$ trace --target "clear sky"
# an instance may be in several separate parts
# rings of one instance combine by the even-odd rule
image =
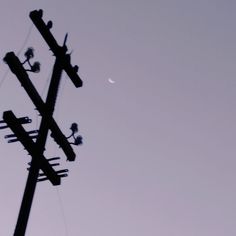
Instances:
[[[68,163],[60,149],[48,138],[47,157],[61,155],[61,167],[70,169],[68,178],[63,179],[60,187],[54,187],[48,182],[38,183],[29,221],[26,235],[89,236],[207,236],[236,236],[235,220],[236,216],[236,76],[236,2],[231,0],[112,0],[59,0],[23,1],[1,0],[0,21],[1,36],[0,54],[2,59],[9,50],[19,54],[19,59],[24,60],[24,51],[30,46],[35,47],[35,60],[40,60],[42,67],[41,73],[29,75],[41,95],[45,98],[46,90],[54,59],[46,44],[28,16],[30,10],[44,9],[44,21],[53,20],[52,32],[59,43],[63,42],[65,33],[69,33],[67,43],[72,59],[72,63],[80,66],[79,74],[84,82],[84,87],[76,89],[65,73],[59,92],[54,117],[65,134],[70,134],[69,129],[72,122],[78,122],[80,133],[84,139],[84,145],[74,148],[77,158],[75,162]],[[27,176],[27,163],[31,160],[20,143],[8,144],[3,136],[10,132],[3,129],[0,133],[0,160],[1,164],[0,179],[1,192],[0,197],[0,235],[12,236],[14,230]],[[8,67],[1,61],[0,66],[0,113],[11,109],[18,117],[27,115],[34,121],[27,126],[29,130],[37,128],[40,120],[30,100],[14,75],[10,72],[4,77]],[[114,85],[108,82],[109,77],[115,81]]]

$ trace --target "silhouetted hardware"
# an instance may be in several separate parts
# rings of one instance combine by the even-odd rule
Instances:
[[[58,163],[54,163],[49,165],[52,167],[61,165]],[[31,166],[31,163],[28,163],[29,166]],[[28,167],[27,170],[30,170],[30,167]]]
[[[35,11],[31,11],[29,15],[34,24],[39,31],[51,50],[58,59],[59,59],[62,66],[76,87],[80,87],[83,85],[82,81],[78,75],[77,73],[78,69],[78,66],[72,66],[70,62],[70,54],[66,54],[67,50],[66,42],[67,36],[68,35],[66,35],[63,46],[59,46],[55,39],[51,33],[50,30],[52,26],[52,22],[50,20],[47,24],[42,20],[43,12],[42,10],[33,10]]]
[[[53,157],[51,158],[47,158],[47,161],[51,162],[49,161],[59,160],[61,158],[59,157]]]
[[[69,172],[69,170],[67,169],[62,169],[64,170],[59,170],[55,172],[58,174],[63,174],[67,172]],[[39,177],[43,176],[47,176],[43,173],[41,173],[40,172]]]
[[[78,136],[74,138],[74,142],[70,142],[70,144],[75,145],[77,146],[82,144],[83,143],[82,140],[82,136]]]
[[[73,142],[70,142],[70,144],[75,145],[81,145],[82,143],[82,136],[80,136],[80,135],[76,137],[75,134],[76,133],[78,132],[78,124],[76,123],[72,123],[71,127],[70,128],[72,132],[71,135],[68,136],[67,139],[73,138]]]
[[[31,121],[33,120],[29,119],[29,117],[19,117],[21,118],[17,118],[19,123],[21,124],[25,124],[33,122]],[[3,124],[3,126],[0,126],[0,130],[1,129],[9,128],[4,120],[0,120],[0,124]]]
[[[60,177],[61,178],[69,176],[67,175],[69,174],[65,174],[70,170],[66,169],[64,169],[62,170],[56,171],[56,172]],[[37,182],[47,181],[48,180],[47,175],[46,177],[44,173],[39,173],[38,177],[39,176],[39,178],[37,180]]]
[[[17,56],[15,56],[14,52],[8,52],[4,58],[4,60],[8,65],[13,73],[14,73],[29,96],[34,104],[41,115],[43,117],[47,117],[47,121],[53,137],[56,142],[63,150],[66,156],[68,161],[74,161],[76,156],[72,148],[64,135],[59,128],[52,116],[50,116],[46,115],[50,112],[40,96],[32,83],[29,78],[27,73],[20,62]]]
[[[48,21],[46,25],[42,19],[43,13],[42,9],[30,12],[30,17],[36,27],[48,45],[55,57],[55,62],[45,103],[30,80],[28,73],[31,72],[36,73],[40,72],[40,63],[37,61],[33,61],[34,55],[34,49],[30,46],[24,54],[25,58],[21,62],[14,52],[9,52],[5,55],[4,60],[8,65],[12,73],[15,74],[21,85],[25,90],[31,99],[42,118],[38,130],[26,131],[22,125],[32,122],[28,117],[17,118],[12,111],[5,111],[3,114],[3,119],[0,123],[0,129],[10,128],[13,133],[5,135],[5,137],[9,143],[20,141],[28,153],[32,157],[31,162],[28,162],[28,176],[14,233],[14,236],[24,236],[37,183],[48,180],[54,185],[59,185],[62,177],[68,177],[68,169],[54,170],[53,166],[60,166],[58,161],[61,157],[54,157],[46,159],[44,155],[45,147],[49,131],[51,132],[51,136],[55,141],[63,150],[66,156],[68,161],[74,161],[76,156],[71,145],[78,145],[82,144],[82,136],[74,134],[78,132],[78,125],[72,122],[71,129],[71,134],[67,137],[62,133],[54,119],[53,114],[59,87],[63,71],[65,71],[76,87],[81,87],[83,83],[78,74],[79,65],[71,66],[71,53],[67,53],[68,49],[66,43],[69,34],[65,35],[63,45],[59,46],[49,29],[53,27],[52,21]]]
[[[39,62],[35,62],[32,64],[30,60],[34,57],[34,49],[31,47],[29,47],[25,53],[26,54],[24,54],[26,58],[24,62],[22,62],[22,66],[23,65],[27,62],[27,63],[30,68],[31,69],[26,69],[26,71],[37,73],[40,72],[40,64]]]
[[[27,134],[31,135],[32,134],[38,134],[38,130],[33,130],[31,131],[27,131]],[[10,135],[5,135],[4,138],[12,138],[17,136],[14,134],[8,134]]]
[[[52,166],[58,166],[61,164],[57,163],[52,163],[50,162],[58,160],[61,158],[59,157],[54,157],[52,158],[48,158],[46,159],[50,165],[50,166],[54,167]],[[31,162],[28,162],[28,165],[31,166]],[[31,167],[27,168],[27,170],[31,169],[29,168]]]
[[[50,164],[51,161],[60,160],[60,157],[53,157],[51,158],[47,158],[47,160]],[[31,165],[31,162],[28,162],[28,165]],[[52,165],[52,164],[51,163],[51,165]]]
[[[9,138],[8,143],[12,143],[20,141],[18,138],[12,138],[14,139],[10,139]],[[29,137],[32,139],[37,139],[38,137],[38,135],[30,135]]]
[[[16,137],[16,134],[8,134],[10,135],[5,135],[4,138],[7,139],[8,139],[8,143],[11,143],[19,141]],[[34,139],[38,137],[38,130],[33,130],[31,131],[27,131],[27,133],[31,139]]]
[[[59,185],[60,183],[60,178],[56,173],[43,155],[41,156],[38,155],[38,148],[24,129],[20,124],[15,116],[12,111],[5,111],[3,114],[3,119],[15,134],[16,136],[25,148],[30,154],[33,158],[37,158],[40,164],[40,167],[49,179],[53,185]]]
[[[78,124],[76,123],[72,123],[71,127],[70,128],[72,132],[71,135],[68,136],[67,139],[71,138],[69,137],[74,137],[75,138],[74,134],[75,136],[75,133],[79,132],[78,131]]]

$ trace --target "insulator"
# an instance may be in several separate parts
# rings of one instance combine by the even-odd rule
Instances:
[[[40,63],[39,62],[35,62],[32,66],[29,62],[30,68],[31,69],[27,69],[24,71],[27,71],[35,73],[39,73],[40,71]]]
[[[44,177],[39,178],[38,177],[37,182],[47,181],[48,179],[46,176]],[[62,178],[69,176],[67,175],[69,174],[59,174],[59,177]]]
[[[30,59],[34,57],[34,49],[31,47],[29,47],[25,53],[24,56],[25,54],[26,60],[24,63],[23,61],[23,65],[25,62],[30,60]]]
[[[75,65],[73,68],[73,70],[77,73],[79,70],[79,66]]]
[[[78,124],[76,123],[72,123],[71,127],[70,128],[73,133],[79,132],[78,131]]]
[[[53,167],[55,166],[59,166],[61,164],[57,163],[54,163],[52,164],[49,165]],[[31,166],[31,162],[29,162],[28,165]]]
[[[49,22],[48,20],[47,27],[49,30],[52,28],[53,24],[51,20]]]
[[[75,142],[71,144],[77,145],[81,145],[83,143],[82,138],[83,140],[82,135],[81,137],[80,135],[76,137],[74,141]]]
[[[30,123],[33,121],[28,117],[21,117],[16,119],[18,120],[20,124],[25,124]],[[0,126],[0,130],[1,129],[9,128],[9,127],[4,120],[0,120],[0,124],[5,124],[2,126]]]

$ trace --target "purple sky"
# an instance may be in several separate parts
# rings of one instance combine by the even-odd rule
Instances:
[[[84,82],[84,87],[76,89],[64,73],[60,89],[54,116],[64,133],[68,135],[71,122],[77,122],[85,145],[73,148],[77,154],[77,161],[70,163],[66,162],[64,155],[49,138],[46,153],[48,157],[61,155],[61,167],[70,169],[68,178],[62,180],[62,186],[54,187],[48,182],[38,183],[26,235],[89,236],[223,236],[235,236],[236,200],[236,61],[236,2],[228,0],[128,0],[124,1],[86,0],[61,1],[63,0],[22,1],[2,0],[0,11],[1,44],[0,51],[1,59],[9,51],[20,52],[19,56],[23,61],[25,49],[29,46],[35,47],[35,59],[41,62],[42,70],[39,74],[31,76],[33,82],[43,97],[54,59],[46,44],[37,30],[33,27],[28,15],[31,10],[43,8],[44,12],[44,20],[53,20],[52,33],[61,44],[67,31],[69,35],[67,44],[72,54],[72,63],[80,66],[79,73]],[[10,132],[5,130],[0,132],[0,155],[1,159],[0,184],[1,188],[0,201],[0,235],[13,235],[27,175],[27,163],[30,159],[20,143],[8,144],[3,136]],[[31,102],[15,77],[10,71],[3,81],[8,66],[1,61],[0,66],[0,112],[12,109],[17,116],[28,116],[34,120],[29,129],[36,129],[40,121]],[[114,84],[108,83],[108,78],[115,80]],[[30,30],[29,38],[24,46],[24,42]]]

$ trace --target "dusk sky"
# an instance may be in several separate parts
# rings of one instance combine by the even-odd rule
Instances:
[[[75,88],[68,76],[63,74],[54,114],[55,119],[65,135],[70,134],[70,126],[75,121],[79,126],[79,134],[83,136],[83,146],[72,146],[77,155],[76,162],[66,162],[66,157],[60,148],[48,136],[45,157],[61,156],[60,167],[55,169],[69,169],[69,176],[62,179],[62,185],[55,187],[49,182],[38,182],[26,233],[27,236],[184,236],[236,236],[236,202],[236,37],[236,1],[230,0],[92,0],[50,0],[32,1],[1,0],[0,15],[1,40],[0,53],[1,59],[10,51],[14,51],[23,62],[24,53],[29,46],[34,48],[35,56],[32,60],[41,62],[41,72],[37,74],[28,73],[41,96],[45,98],[55,57],[29,18],[29,11],[43,9],[44,13],[43,17],[44,21],[53,20],[53,26],[51,30],[60,46],[68,32],[67,46],[71,55],[71,64],[79,66],[79,74],[85,85],[81,88]],[[27,177],[27,164],[31,159],[20,143],[8,144],[4,137],[11,130],[0,130],[0,161],[1,165],[0,178],[0,235],[9,236],[13,234]],[[24,128],[30,130],[39,128],[40,118],[31,101],[15,76],[8,70],[8,66],[1,60],[0,65],[0,113],[10,109],[18,116],[29,116],[33,121]]]

